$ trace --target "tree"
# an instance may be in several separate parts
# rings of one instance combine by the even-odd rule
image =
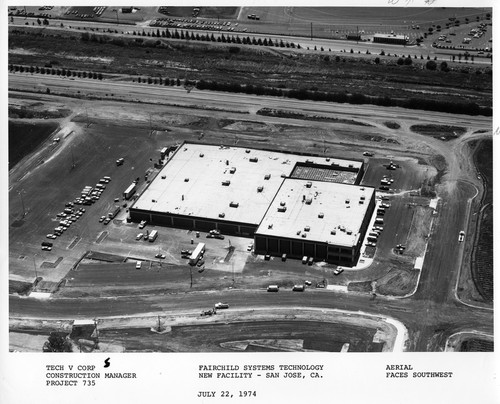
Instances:
[[[426,69],[431,70],[436,70],[437,66],[436,62],[432,60],[429,60],[426,64]]]
[[[377,57],[374,59],[374,63],[377,64],[381,63],[380,62],[380,58],[378,57]]]
[[[72,352],[72,347],[71,342],[59,333],[52,332],[47,340],[44,344],[43,348],[43,352]]]
[[[404,59],[404,64],[406,65],[410,65],[412,64],[412,60],[410,54],[408,57]]]
[[[446,61],[442,61],[444,62],[441,62],[440,66],[440,70],[446,72],[450,71],[449,70],[448,65]]]
[[[403,58],[399,58],[397,61],[398,66],[399,65],[403,65],[404,63],[404,62]]]

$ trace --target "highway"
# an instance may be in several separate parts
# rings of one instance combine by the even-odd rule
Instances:
[[[169,105],[192,105],[208,109],[215,108],[249,112],[253,114],[263,107],[289,110],[304,113],[322,113],[348,115],[357,119],[369,121],[369,117],[376,116],[380,119],[409,119],[423,123],[434,123],[438,121],[442,124],[457,125],[462,124],[473,125],[479,129],[491,129],[491,117],[480,116],[458,115],[428,111],[415,110],[393,107],[389,108],[372,105],[357,105],[321,102],[275,97],[268,97],[246,94],[193,90],[189,93],[181,87],[157,86],[137,83],[112,81],[108,80],[103,81],[77,78],[73,80],[57,76],[23,73],[9,73],[9,90],[14,89],[24,91],[45,92],[47,87],[53,92],[75,96],[81,94],[113,100],[122,100]]]

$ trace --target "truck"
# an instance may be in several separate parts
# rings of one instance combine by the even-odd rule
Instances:
[[[120,206],[115,206],[113,211],[112,211],[108,213],[108,217],[111,219],[114,219],[119,212],[120,212],[121,208]]]
[[[195,249],[192,253],[189,259],[189,264],[193,266],[196,265],[196,264],[200,258],[204,253],[205,249],[205,243],[198,243],[197,247]]]
[[[156,239],[158,235],[158,234],[157,230],[152,230],[149,234],[148,240],[150,241],[148,242],[154,242]]]
[[[136,191],[137,184],[133,183],[124,191],[123,195],[125,199],[130,199],[130,198]]]

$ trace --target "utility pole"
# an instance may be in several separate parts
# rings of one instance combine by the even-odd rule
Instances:
[[[313,39],[313,24],[311,21],[310,25],[311,37],[311,42]]]
[[[152,118],[151,113],[149,113],[149,117],[150,131],[150,136],[151,136],[153,132],[152,125]]]
[[[193,282],[192,269],[192,265],[190,265],[190,288],[192,288]]]

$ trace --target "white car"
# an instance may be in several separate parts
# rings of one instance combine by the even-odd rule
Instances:
[[[57,236],[53,234],[47,234],[47,235],[46,237],[50,239],[56,239]]]
[[[141,269],[142,265],[142,261],[137,261],[136,265],[136,269]]]
[[[141,240],[144,235],[143,233],[139,233],[138,235],[137,233],[136,240]]]
[[[463,242],[465,237],[465,233],[462,229],[462,231],[460,231],[458,240],[459,242]]]
[[[219,302],[214,305],[215,309],[228,309],[229,307],[230,306],[226,303]]]
[[[339,268],[335,269],[333,273],[335,274],[333,275],[338,275],[344,271],[345,270],[341,267],[337,267]]]

